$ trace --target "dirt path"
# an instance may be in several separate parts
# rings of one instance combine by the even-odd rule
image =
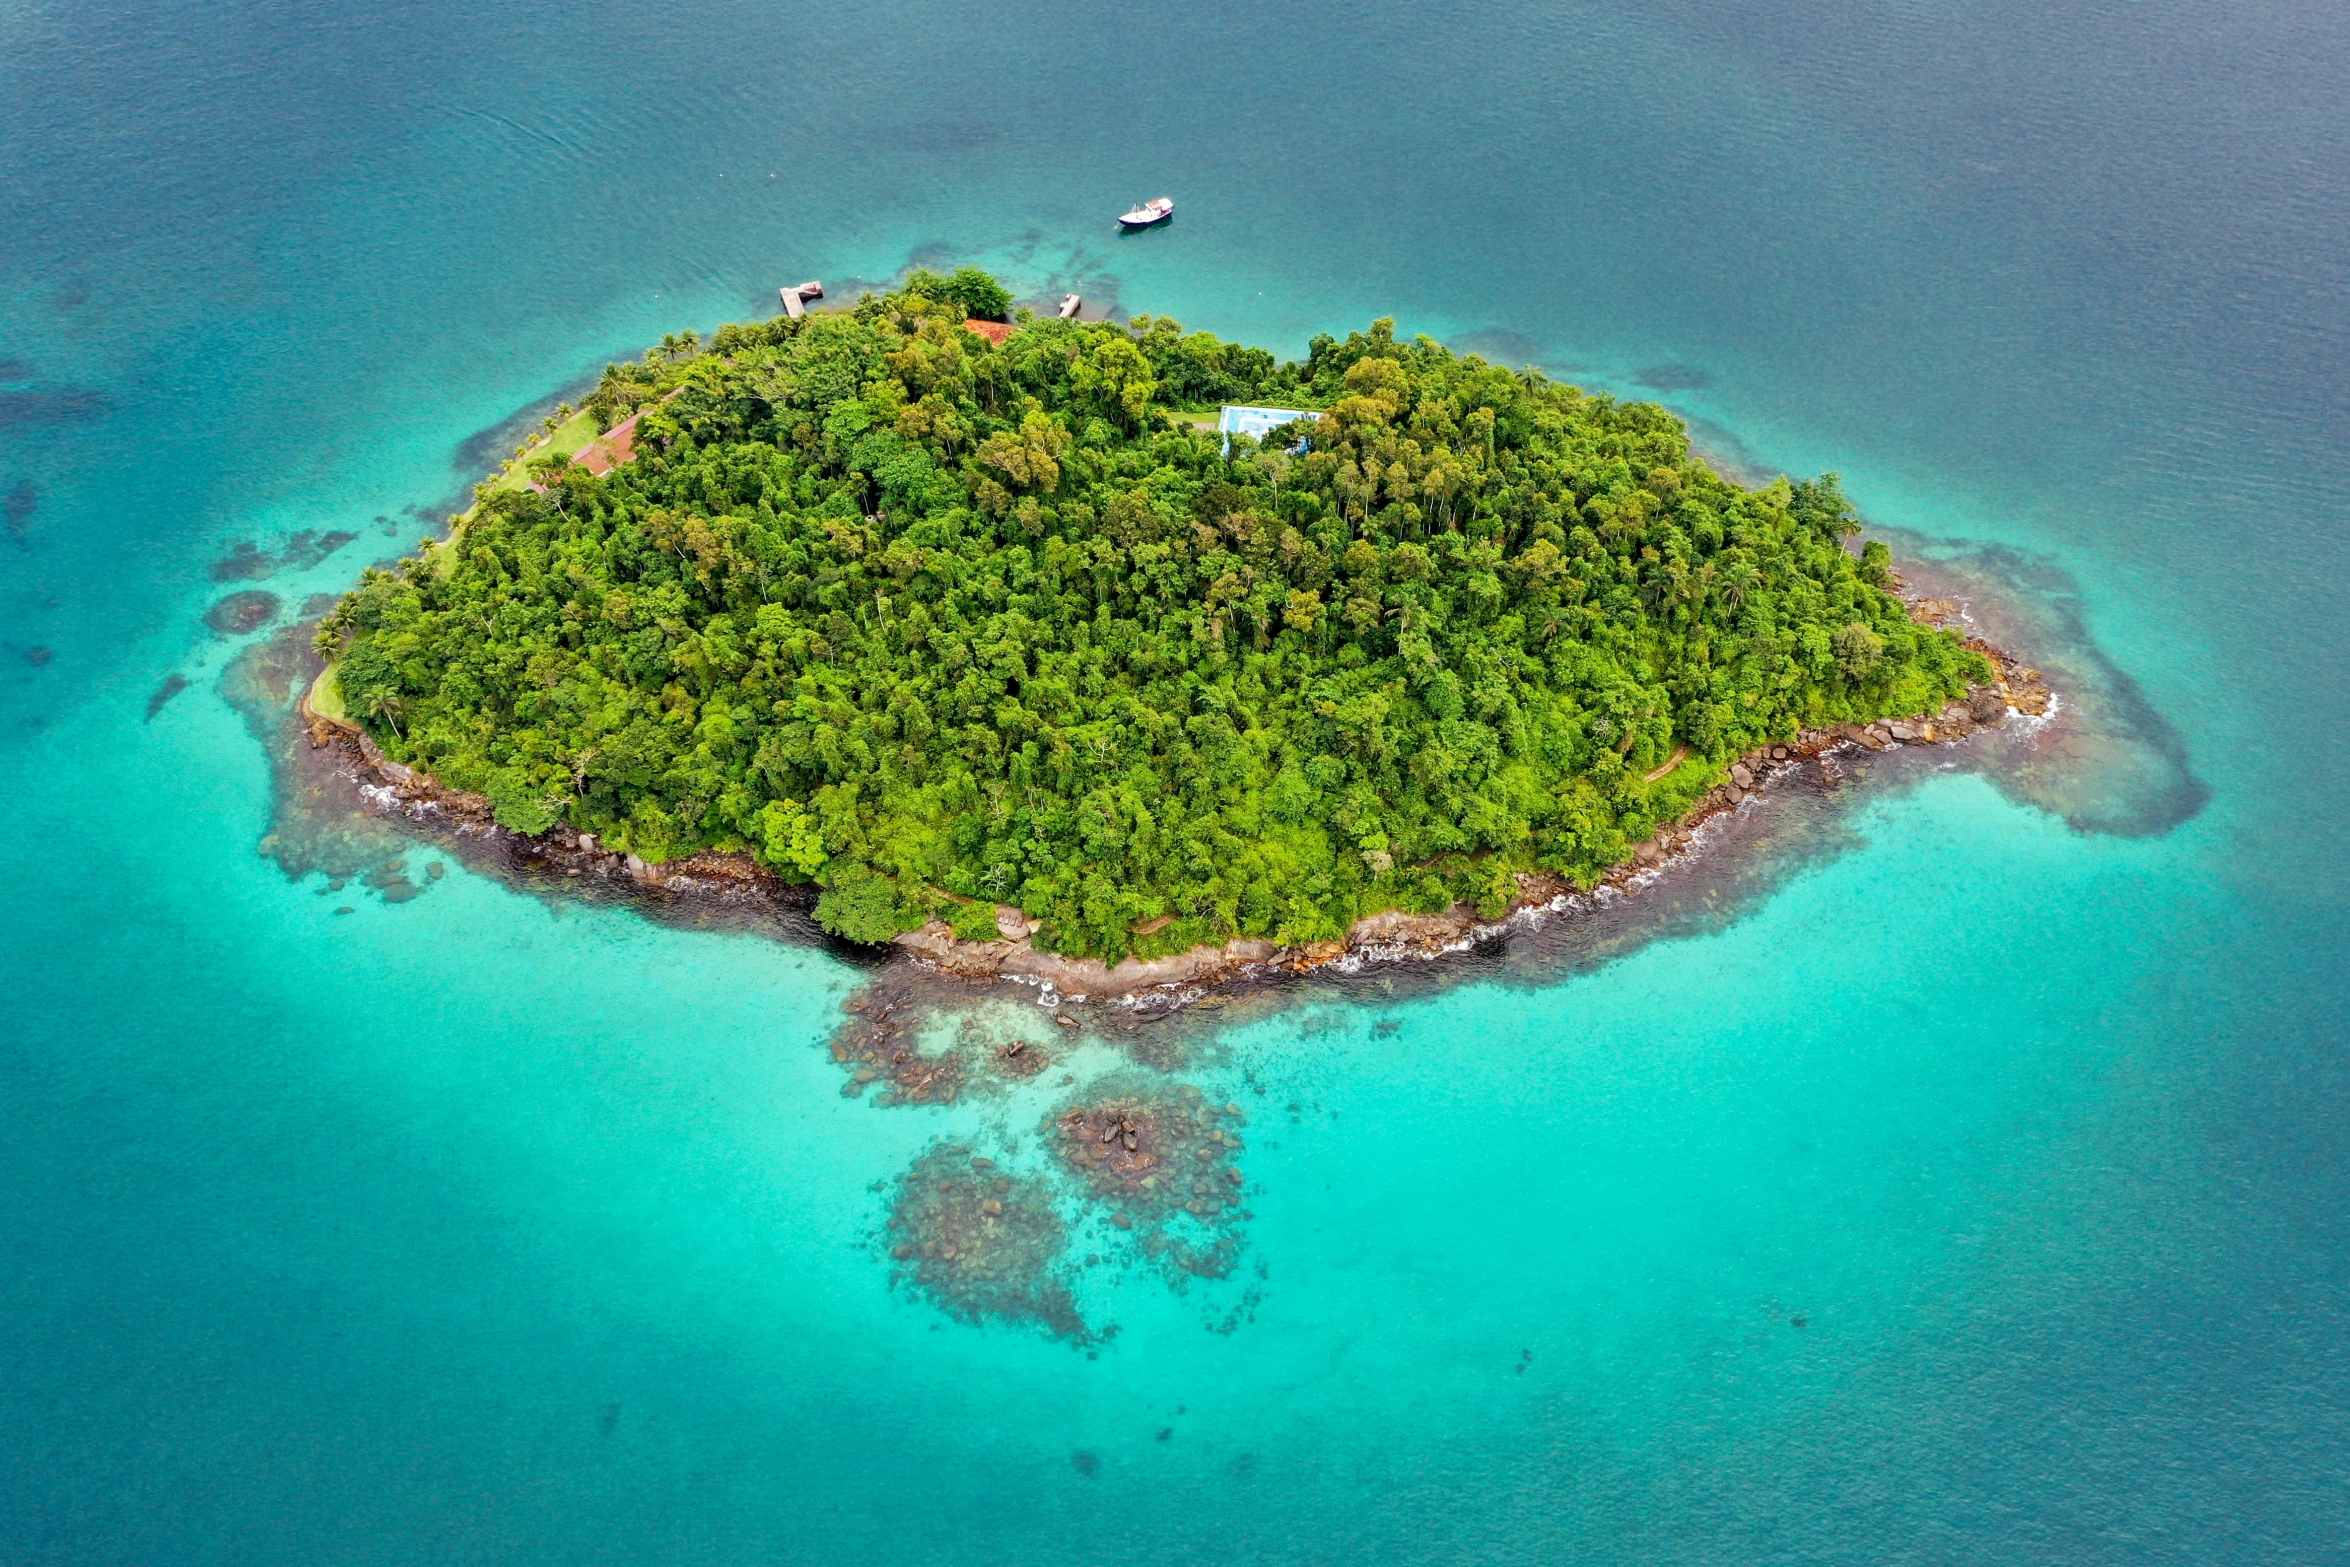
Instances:
[[[1655,769],[1643,775],[1643,782],[1654,783],[1663,779],[1676,770],[1689,753],[1689,749],[1685,744],[1677,747],[1664,763]]]

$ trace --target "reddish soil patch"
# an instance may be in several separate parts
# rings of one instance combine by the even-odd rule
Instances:
[[[980,319],[968,319],[963,323],[964,329],[987,339],[992,343],[1000,346],[1015,329],[1011,323],[991,321]]]
[[[574,454],[573,462],[600,478],[616,467],[634,460],[634,439],[643,409],[641,409]],[[684,388],[673,388],[659,400],[664,405],[677,397]]]

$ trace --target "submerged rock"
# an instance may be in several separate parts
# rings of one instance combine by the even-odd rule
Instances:
[[[845,1020],[828,1043],[832,1059],[852,1067],[850,1094],[877,1080],[886,1083],[882,1104],[952,1103],[959,1097],[968,1079],[963,1051],[927,1056],[915,1047],[919,1010],[884,999],[876,1006],[871,997],[856,997],[845,1009]],[[1034,1067],[1011,1075],[1029,1075],[1044,1068],[1041,1055]]]
[[[1062,1275],[1068,1235],[1047,1182],[1031,1177],[1011,1177],[974,1158],[968,1148],[942,1144],[920,1158],[901,1180],[888,1222],[897,1277],[947,1313],[965,1322],[991,1318],[1037,1326],[1058,1336],[1083,1341],[1093,1338]]]
[[[1059,1163],[1082,1183],[1092,1201],[1109,1210],[1110,1224],[1136,1233],[1140,1251],[1174,1276],[1224,1277],[1236,1262],[1240,1243],[1227,1227],[1237,1215],[1243,1178],[1225,1161],[1240,1145],[1222,1123],[1238,1120],[1238,1105],[1218,1107],[1190,1092],[1154,1085],[1096,1098],[1057,1113],[1043,1125]],[[1180,1232],[1171,1226],[1179,1215],[1185,1224]]]
[[[205,624],[215,632],[224,635],[243,635],[258,629],[277,616],[281,601],[275,594],[260,590],[248,590],[227,595],[212,606],[203,617]]]

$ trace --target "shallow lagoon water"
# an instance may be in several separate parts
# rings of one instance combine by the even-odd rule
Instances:
[[[235,1],[0,14],[0,185],[16,223],[0,261],[0,784],[10,867],[0,955],[11,989],[0,1171],[0,1542],[29,1562],[996,1561],[1120,1553],[1184,1560],[2339,1560],[2350,1428],[2345,1298],[2342,733],[2344,127],[2350,32],[2338,10],[2286,4],[2216,26],[2193,7],[1710,7],[1201,12],[465,6],[321,18]],[[529,411],[662,332],[768,311],[779,281],[882,277],[934,256],[1283,348],[1375,316],[1677,407],[1764,469],[1835,467],[1873,519],[2008,562],[2016,620],[2129,681],[2169,749],[2087,809],[1925,763],[1739,826],[1756,840],[1648,889],[1653,926],[1557,923],[1451,967],[1297,987],[1197,1035],[1183,1079],[1244,1107],[1247,1221],[1232,1277],[1175,1287],[1092,1229],[1073,1242],[1077,1298],[1106,1343],[951,1318],[895,1278],[885,1225],[893,1182],[940,1140],[1037,1162],[1059,1077],[937,1108],[849,1099],[824,1045],[865,971],[825,951],[507,889],[427,839],[397,850],[420,897],[288,877],[255,849],[273,826],[268,756],[221,688],[249,633],[202,621],[232,591],[275,594],[278,625],[421,535]],[[1167,229],[1121,240],[1103,216],[1163,188],[1183,204]],[[358,534],[324,559],[292,535]],[[1097,1047],[1073,1071],[1132,1070]]]

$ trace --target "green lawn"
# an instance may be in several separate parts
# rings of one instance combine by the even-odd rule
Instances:
[[[311,711],[320,717],[339,722],[350,722],[341,691],[336,667],[330,664],[321,673],[308,694],[308,700]]]
[[[526,488],[530,480],[530,464],[550,455],[574,455],[601,434],[592,415],[583,409],[551,432],[536,439],[520,458],[515,459],[511,468],[498,475],[491,484],[492,491],[518,491]],[[458,519],[448,540],[437,541],[427,548],[427,554],[444,573],[448,568],[447,547],[474,512],[470,507]]]
[[[552,454],[571,455],[582,449],[600,434],[591,415],[581,410],[550,434],[539,439],[492,485],[493,490],[521,490],[529,483],[531,464]]]

